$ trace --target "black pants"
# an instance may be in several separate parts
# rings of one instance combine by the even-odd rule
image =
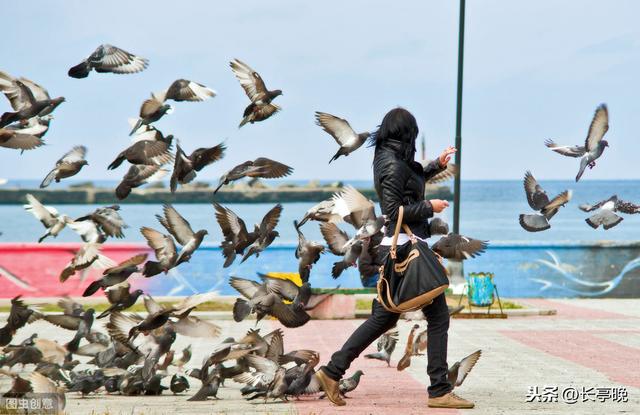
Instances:
[[[453,388],[448,379],[447,348],[449,321],[450,317],[444,293],[434,299],[432,303],[426,306],[422,310],[427,320],[427,355],[428,359],[427,372],[430,378],[430,385],[427,390],[430,397],[438,397],[450,392]],[[340,350],[333,354],[329,363],[321,369],[331,378],[337,380],[342,378],[353,360],[359,356],[368,346],[397,323],[400,315],[386,311],[375,299],[372,306],[372,314],[349,338]],[[404,347],[401,340],[398,347]]]

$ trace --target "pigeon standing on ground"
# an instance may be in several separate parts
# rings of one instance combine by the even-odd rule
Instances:
[[[265,357],[249,354],[245,358],[248,365],[256,370],[252,372],[246,372],[238,376],[234,377],[234,381],[253,385],[260,384],[264,385],[266,389],[263,394],[265,401],[269,398],[286,400],[285,394],[288,387],[285,376],[287,370],[275,362]]]
[[[40,188],[45,188],[55,179],[56,183],[60,182],[62,179],[74,176],[79,173],[83,166],[87,165],[88,163],[85,159],[87,150],[85,146],[75,146],[60,159],[56,163],[55,167],[49,172],[40,185]]]
[[[372,135],[368,132],[358,133],[355,132],[346,120],[324,112],[315,112],[316,124],[323,128],[324,131],[331,135],[340,146],[338,152],[330,159],[329,164],[341,156],[347,156],[362,146],[362,144]]]
[[[595,167],[596,161],[603,153],[605,148],[609,146],[608,141],[602,139],[609,128],[609,121],[608,110],[606,104],[602,104],[597,108],[592,120],[584,146],[574,145],[576,146],[561,146],[556,144],[553,140],[549,139],[545,141],[545,145],[552,150],[562,155],[576,158],[581,157],[579,172],[576,177],[576,183],[580,180],[587,166],[591,169]]]
[[[524,229],[530,232],[536,232],[543,231],[551,227],[549,220],[558,212],[559,208],[564,206],[571,200],[572,194],[571,190],[566,190],[550,200],[547,194],[530,172],[526,171],[524,181],[524,188],[529,205],[533,210],[540,211],[541,214],[521,214],[519,217],[519,222]]]
[[[366,354],[364,358],[381,360],[387,362],[388,366],[390,366],[390,361],[391,355],[395,349],[396,345],[398,341],[398,329],[392,329],[385,333],[378,339],[377,346],[378,353]]]
[[[172,376],[170,383],[170,389],[173,394],[178,394],[188,390],[190,386],[188,381],[186,377],[179,375],[177,373]]]
[[[328,222],[320,224],[320,229],[323,236],[328,245],[330,250],[334,255],[343,256],[343,259],[334,263],[332,269],[332,276],[334,279],[339,277],[345,269],[351,266],[355,266],[362,251],[363,242],[359,239],[349,237],[346,232],[340,229],[334,223]]]
[[[139,72],[148,67],[148,60],[144,58],[134,55],[119,48],[108,44],[102,44],[87,58],[77,65],[69,69],[68,76],[79,79],[87,77],[92,69],[100,73],[130,74]]]
[[[220,369],[220,364],[211,364],[207,358],[197,374],[201,382],[201,388],[191,397],[186,401],[202,401],[207,400],[208,397],[213,397],[218,400],[217,393],[221,382]]]
[[[352,376],[346,378],[340,379],[339,390],[343,397],[346,397],[346,394],[356,389],[359,384],[360,379],[365,373],[361,370],[356,370]]]
[[[294,226],[298,235],[298,244],[295,252],[295,256],[298,260],[298,271],[302,281],[304,282],[308,282],[312,266],[320,259],[320,255],[324,252],[324,246],[317,242],[307,240],[301,231],[298,222],[294,220]]]
[[[32,81],[23,77],[17,79],[6,73],[0,71],[0,90],[9,100],[14,112],[5,112],[0,118],[0,128],[4,127],[12,123],[17,122],[27,123],[31,118],[39,116],[43,117],[52,113],[59,105],[65,101],[65,97],[59,97],[51,99],[46,89]]]
[[[252,161],[247,161],[236,166],[223,175],[220,179],[218,187],[214,191],[215,195],[222,186],[245,177],[260,178],[281,178],[289,175],[294,171],[291,167],[276,161],[264,157],[260,157]]]
[[[282,94],[282,90],[268,90],[263,80],[259,74],[246,64],[238,59],[234,59],[230,64],[231,68],[251,102],[245,109],[243,114],[243,118],[239,126],[239,128],[248,123],[253,123],[265,120],[280,110],[280,107],[272,103],[273,99]]]
[[[195,150],[188,156],[183,151],[179,144],[177,146],[173,171],[170,182],[170,187],[172,194],[176,191],[178,184],[185,184],[189,183],[196,178],[197,173],[207,166],[223,158],[226,149],[225,144],[221,143],[211,148],[199,148]]]
[[[65,227],[71,220],[67,215],[59,214],[55,208],[42,205],[32,194],[27,194],[26,197],[28,204],[24,205],[25,210],[33,214],[44,226],[47,230],[47,232],[39,238],[38,242],[40,243],[49,236],[56,237]]]
[[[617,195],[612,195],[609,199],[601,201],[594,205],[583,204],[578,207],[585,212],[591,212],[597,210],[597,212],[585,220],[592,228],[597,229],[601,224],[605,230],[607,230],[615,226],[623,220],[623,218],[614,212],[619,212],[627,214],[635,214],[640,213],[640,205],[636,205],[632,203],[624,201],[618,198]]]
[[[488,245],[488,241],[482,241],[456,234],[451,233],[439,239],[431,248],[436,253],[442,257],[450,260],[459,261],[477,257],[484,252]]]
[[[132,165],[124,176],[122,180],[118,185],[115,190],[116,197],[120,200],[127,198],[131,192],[132,189],[139,187],[147,183],[158,181],[168,174],[168,170],[162,168],[158,165]]]
[[[454,388],[461,386],[463,382],[466,378],[469,373],[473,368],[477,362],[481,355],[481,350],[478,350],[464,358],[460,361],[453,364],[449,369],[448,378],[450,382]]]

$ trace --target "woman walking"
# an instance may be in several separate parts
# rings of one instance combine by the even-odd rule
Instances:
[[[383,258],[389,251],[400,207],[404,209],[404,222],[416,237],[424,240],[430,237],[428,219],[448,207],[448,201],[436,199],[424,200],[425,181],[446,169],[450,157],[457,149],[449,147],[436,159],[423,168],[419,163],[415,161],[415,142],[419,131],[414,115],[402,108],[396,108],[387,113],[373,139],[375,154],[373,163],[375,188],[378,196],[382,213],[387,215],[386,233],[378,248],[378,258]],[[428,365],[427,370],[430,379],[428,407],[472,408],[474,404],[451,393],[453,387],[448,380],[447,347],[449,320],[448,307],[443,293],[422,309],[428,323],[427,346]],[[388,311],[374,299],[371,315],[349,338],[340,350],[333,354],[329,363],[318,370],[316,376],[327,396],[335,404],[341,406],[347,404],[340,395],[338,388],[339,382],[352,362],[374,341],[398,322],[399,314]],[[401,233],[398,239],[398,246],[409,241],[408,235]]]

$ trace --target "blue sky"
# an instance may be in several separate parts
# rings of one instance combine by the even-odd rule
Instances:
[[[64,95],[67,101],[58,108],[46,139],[48,146],[22,154],[0,148],[0,177],[40,179],[63,153],[78,143],[89,147],[88,163],[77,179],[119,179],[127,168],[107,172],[106,165],[129,143],[127,119],[137,115],[141,101],[178,78],[187,78],[214,88],[220,95],[204,103],[175,103],[175,112],[156,124],[163,132],[175,134],[187,151],[227,140],[228,157],[201,172],[199,178],[212,179],[239,162],[263,155],[294,166],[293,179],[370,179],[373,151],[367,148],[327,165],[337,146],[314,122],[313,111],[320,110],[347,118],[357,131],[375,129],[386,111],[400,104],[414,113],[427,140],[427,152],[432,157],[454,140],[458,13],[457,1],[335,1],[309,2],[248,0],[241,2],[89,1],[23,1],[4,4],[4,34],[0,39],[4,58],[1,70],[31,79],[45,86],[52,96]],[[640,55],[639,3],[628,0],[605,4],[600,1],[508,1],[468,0],[467,11],[463,129],[463,179],[520,179],[527,168],[541,179],[573,179],[579,162],[549,152],[542,143],[546,137],[567,144],[583,143],[595,106],[606,101],[610,111],[609,148],[586,179],[639,178],[637,120],[640,109],[638,79]],[[281,88],[285,94],[275,100],[284,110],[264,122],[237,129],[247,99],[227,63],[236,56],[259,71],[270,89]],[[149,69],[136,75],[93,74],[80,81],[66,76],[67,69],[84,58],[101,43],[110,43],[150,59]],[[3,102],[0,111],[9,110],[8,100]]]

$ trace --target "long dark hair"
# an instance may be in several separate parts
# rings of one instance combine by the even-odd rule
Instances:
[[[405,160],[409,162],[414,160],[416,150],[415,145],[416,140],[419,131],[415,117],[408,111],[400,106],[389,111],[384,117],[376,132],[370,138],[370,146],[374,146],[377,152],[380,148],[387,147],[391,148],[395,151]]]

